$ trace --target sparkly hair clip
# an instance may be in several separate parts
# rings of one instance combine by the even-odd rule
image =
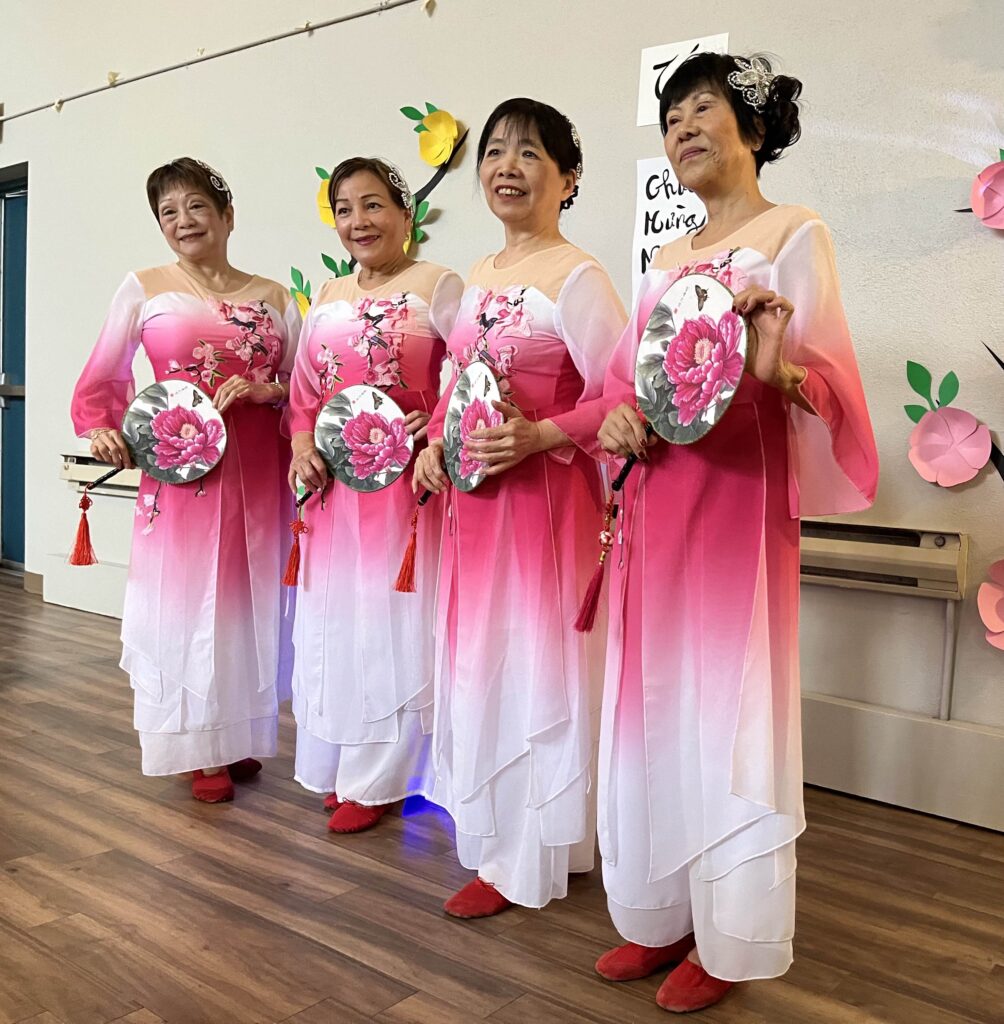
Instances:
[[[388,178],[393,187],[399,191],[404,208],[409,211],[412,207],[413,199],[412,193],[401,171],[394,165],[388,163]]]
[[[202,160],[195,161],[208,175],[212,186],[219,192],[225,193],[228,203],[232,202],[232,193],[227,183],[220,173]]]
[[[771,72],[768,64],[760,57],[753,57],[748,61],[740,57],[733,58],[740,69],[727,74],[728,84],[741,93],[746,103],[759,113],[763,113],[768,99],[771,86],[776,76]]]
[[[575,171],[577,181],[581,181],[583,174],[583,163],[581,158],[582,150],[580,136],[574,124],[570,119],[566,117],[569,127],[572,141],[579,153],[580,157],[577,165]]]

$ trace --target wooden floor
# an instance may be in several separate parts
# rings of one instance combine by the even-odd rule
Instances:
[[[209,806],[192,801],[185,781],[141,776],[127,681],[117,667],[117,621],[45,605],[0,576],[0,1024],[273,1024],[401,1024],[639,1022],[670,1020],[653,1002],[660,978],[623,985],[606,984],[591,971],[595,957],[618,940],[607,918],[599,871],[572,880],[568,897],[539,912],[514,909],[496,918],[464,924],[444,917],[441,901],[471,876],[456,864],[448,818],[426,804],[353,838],[328,835],[319,799],[291,782],[293,727],[284,715],[280,756],[229,805]],[[795,966],[784,979],[741,986],[697,1020],[741,1024],[819,1024],[1004,1022],[1004,836],[820,791],[808,791],[809,831],[799,843],[799,907]]]

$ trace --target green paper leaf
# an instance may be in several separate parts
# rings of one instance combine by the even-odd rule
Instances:
[[[309,279],[304,286],[303,293],[309,301],[311,297],[311,284]]]
[[[292,298],[295,300],[298,292],[298,288],[292,286],[289,288],[289,292]]]
[[[418,227],[416,227],[413,232],[413,238],[415,242],[420,243],[428,237],[426,232],[422,229]]]
[[[315,167],[315,171],[322,180],[330,180],[330,173],[322,167],[318,166]]]
[[[1004,148],[1001,148],[999,152],[999,159],[1004,162]]]
[[[337,276],[340,276],[338,264],[336,260],[326,254],[322,253],[321,258],[324,265]]]
[[[297,290],[303,290],[303,277],[301,271],[297,268],[291,266],[290,271],[291,279]]]
[[[931,394],[932,386],[932,379],[929,369],[918,363],[907,360],[907,376],[910,386],[917,394],[926,399],[931,409],[935,408]]]
[[[429,212],[430,205],[427,200],[423,200],[418,206],[415,215],[415,220],[416,224],[422,223],[426,218]]]
[[[420,121],[426,116],[414,107],[410,106],[406,106],[401,108],[400,107],[400,112],[408,118],[412,120]]]
[[[348,261],[342,260],[340,266],[340,276],[349,276],[352,272],[352,268]]]
[[[938,392],[938,407],[949,405],[958,394],[960,385],[957,375],[953,372],[949,372],[943,379],[940,384]]]
[[[905,405],[904,408],[905,412],[914,423],[918,423],[929,411],[920,405]]]
[[[439,109],[427,101],[426,100],[426,107],[429,114],[439,111],[437,110]]]
[[[430,130],[423,124],[418,124],[420,125],[415,126],[413,130],[418,133],[426,132]]]

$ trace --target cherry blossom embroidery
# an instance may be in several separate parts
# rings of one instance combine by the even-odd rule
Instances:
[[[365,296],[357,302],[353,318],[361,324],[360,330],[349,342],[351,348],[366,360],[367,368],[363,376],[363,384],[381,388],[397,387],[408,388],[402,376],[400,363],[404,340],[404,331],[395,329],[404,327],[409,317],[407,293],[397,293],[386,300]]]
[[[149,535],[153,532],[155,519],[159,516],[161,512],[157,502],[162,484],[160,484],[154,494],[146,494],[141,497],[135,508],[135,515],[138,517],[145,517],[147,520],[147,525],[143,528],[142,533],[144,536]]]
[[[327,345],[322,343],[316,359],[321,366],[318,372],[318,384],[323,397],[329,397],[335,390],[335,385],[345,383],[339,373],[343,363],[338,354],[329,349]]]
[[[675,271],[674,275],[677,279],[687,275],[696,274],[704,274],[715,278],[728,288],[735,294],[745,288],[747,280],[745,272],[734,264],[734,257],[741,250],[734,248],[726,252],[724,256],[719,256],[703,261],[697,261]]]
[[[477,308],[476,317],[479,330],[478,338],[463,351],[464,358],[467,363],[479,360],[490,366],[495,372],[503,397],[511,396],[513,389],[508,379],[513,375],[513,362],[520,349],[514,344],[497,345],[498,338],[510,336],[530,337],[532,333],[532,316],[523,304],[526,288],[516,286],[497,293],[489,289],[484,292]]]
[[[226,347],[245,363],[243,375],[256,382],[264,382],[271,379],[279,356],[280,344],[271,315],[262,300],[235,306],[229,302],[213,302],[221,322],[232,324],[238,329],[238,335],[226,342]],[[267,375],[261,374],[264,369],[269,371]]]

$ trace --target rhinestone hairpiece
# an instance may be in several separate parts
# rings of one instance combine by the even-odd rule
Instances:
[[[227,183],[220,173],[202,160],[196,160],[196,162],[201,168],[207,172],[211,183],[216,190],[225,193],[227,198],[228,203],[232,202],[232,193]]]
[[[583,175],[583,164],[581,158],[582,149],[580,137],[574,123],[566,117],[570,130],[570,132],[573,143],[580,153],[580,159],[575,170],[577,182],[581,180]]]
[[[405,209],[410,211],[413,200],[412,193],[403,175],[396,166],[388,164],[388,178],[391,183],[399,192]]]
[[[740,57],[733,58],[740,69],[728,74],[727,80],[730,85],[741,93],[746,103],[755,109],[758,113],[762,113],[766,104],[771,86],[776,76],[772,73],[765,61],[755,56],[748,61]]]

